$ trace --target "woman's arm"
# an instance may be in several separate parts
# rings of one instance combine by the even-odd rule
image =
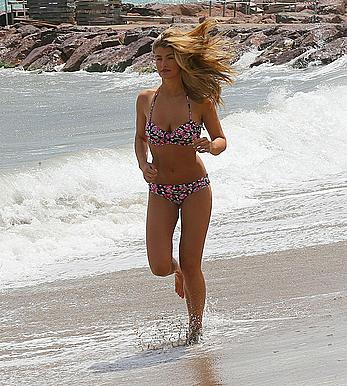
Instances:
[[[148,148],[147,139],[145,135],[146,116],[144,111],[146,106],[147,98],[146,91],[142,91],[138,96],[136,103],[136,131],[134,144],[135,152],[138,162],[139,168],[142,170],[144,179],[148,182],[153,182],[157,174],[157,170],[152,164],[147,162],[148,154]]]
[[[221,126],[214,103],[210,100],[206,100],[203,104],[202,113],[202,120],[208,132],[211,139],[211,142],[205,137],[199,139],[194,142],[194,148],[199,152],[209,152],[214,155],[218,155],[226,149],[227,144],[226,139]]]

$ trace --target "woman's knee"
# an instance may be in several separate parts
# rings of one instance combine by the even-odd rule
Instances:
[[[164,277],[169,275],[173,273],[172,270],[172,265],[171,263],[169,264],[157,264],[159,265],[154,264],[150,264],[150,268],[152,273],[157,276],[161,276]]]
[[[202,274],[201,266],[201,262],[200,261],[196,262],[187,262],[181,261],[180,264],[181,269],[183,276],[187,278],[192,277],[194,277]]]

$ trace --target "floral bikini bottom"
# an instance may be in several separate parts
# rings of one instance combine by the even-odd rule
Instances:
[[[202,189],[210,185],[210,181],[207,174],[206,176],[199,179],[193,182],[180,184],[161,184],[149,183],[149,191],[160,196],[167,199],[175,204],[180,206],[183,202],[189,195]]]

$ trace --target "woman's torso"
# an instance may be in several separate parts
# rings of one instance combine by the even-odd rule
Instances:
[[[206,171],[202,161],[192,146],[193,139],[199,138],[202,129],[201,118],[201,112],[198,105],[188,99],[185,95],[170,99],[159,96],[159,88],[157,91],[153,90],[149,93],[147,120],[145,131],[155,167],[157,168],[158,172],[155,183],[167,184],[178,184],[194,181],[206,175]]]

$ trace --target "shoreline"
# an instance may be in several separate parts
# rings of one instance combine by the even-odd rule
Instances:
[[[347,324],[347,242],[337,243],[225,260],[207,261],[203,263],[207,286],[207,306],[204,339],[201,344],[191,347],[174,347],[178,342],[178,335],[184,333],[186,318],[185,303],[174,294],[173,277],[156,278],[146,269],[135,269],[79,279],[72,279],[1,292],[2,319],[3,329],[0,343],[2,350],[1,378],[13,385],[25,380],[40,385],[48,378],[52,385],[78,384],[160,385],[164,379],[184,385],[199,384],[206,379],[206,385],[267,385],[272,384],[301,385],[315,385],[334,380],[339,385],[347,378],[346,328]],[[158,348],[151,351],[148,346]],[[145,370],[147,379],[142,378]]]

